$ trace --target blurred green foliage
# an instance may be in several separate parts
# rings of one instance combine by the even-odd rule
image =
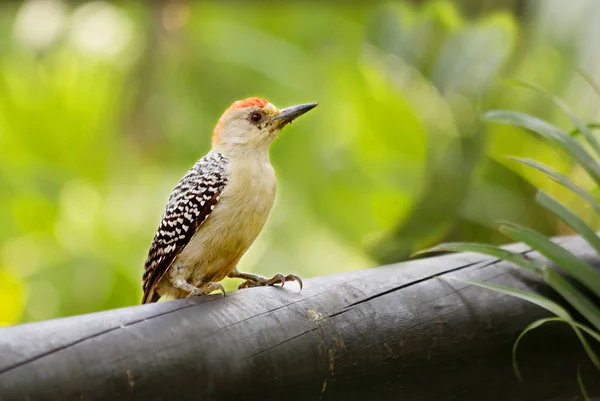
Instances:
[[[502,158],[506,155],[531,156],[578,180],[584,186],[590,184],[568,158],[537,138],[511,126],[485,126],[479,120],[481,110],[501,107],[533,113],[570,130],[570,121],[546,99],[536,94],[500,84],[502,78],[516,78],[537,84],[562,96],[585,121],[597,121],[598,101],[575,69],[581,68],[600,80],[598,57],[600,3],[590,0],[540,0],[527,2],[499,1],[486,8],[473,2],[429,1],[366,4],[335,2],[276,2],[263,7],[254,2],[62,2],[58,0],[34,0],[0,3],[0,325],[49,318],[135,304],[140,301],[142,264],[171,189],[190,166],[209,149],[212,128],[223,110],[236,99],[260,95],[280,106],[318,100],[320,107],[288,129],[272,149],[272,162],[278,174],[278,199],[265,229],[239,268],[268,275],[282,270],[308,277],[402,260],[415,250],[445,240],[507,241],[494,228],[498,219],[516,221],[547,234],[569,232],[533,201],[534,183],[598,225],[589,212],[569,192],[543,179],[541,175]],[[237,282],[226,282],[226,289],[235,289]]]

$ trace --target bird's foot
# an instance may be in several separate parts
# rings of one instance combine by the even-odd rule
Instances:
[[[182,279],[174,282],[173,283],[174,286],[188,293],[187,298],[194,296],[207,295],[216,290],[220,290],[225,297],[225,291],[223,286],[219,283],[213,282],[209,282],[204,284],[200,286],[195,286]]]
[[[222,294],[224,297],[226,294],[224,287],[219,283],[214,282],[210,282],[205,284],[200,287],[194,287],[196,291],[192,290],[188,296],[188,297],[198,295],[207,295],[216,290],[219,290]]]
[[[257,274],[234,272],[228,276],[230,277],[235,278],[239,278],[246,279],[239,285],[238,289],[248,288],[252,287],[261,286],[269,286],[279,284],[283,287],[286,282],[291,281],[297,281],[301,290],[303,287],[303,283],[300,277],[292,274],[285,275],[278,273],[271,278]]]

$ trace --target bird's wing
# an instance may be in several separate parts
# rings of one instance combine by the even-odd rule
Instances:
[[[155,288],[177,256],[189,242],[203,222],[208,218],[218,201],[227,181],[226,166],[228,162],[224,156],[215,152],[210,152],[197,162],[179,182],[173,191],[170,197],[161,221],[153,239],[145,265],[143,277],[143,296],[142,303],[154,302],[158,299]]]

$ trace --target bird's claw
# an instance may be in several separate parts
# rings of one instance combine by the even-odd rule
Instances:
[[[256,279],[249,279],[244,281],[239,285],[238,289],[241,289],[259,286],[273,286],[280,283],[282,288],[287,281],[296,281],[299,285],[301,291],[303,287],[303,283],[300,277],[292,274],[285,275],[278,273],[269,279],[261,277],[256,277]]]
[[[249,281],[247,280],[243,281],[242,281],[238,287],[238,290],[241,289],[249,288],[254,286],[256,285],[251,285]]]
[[[226,295],[224,287],[219,283],[215,283],[215,287],[211,292],[215,290],[219,290],[222,294],[224,298]]]
[[[299,276],[291,274],[288,274],[286,277],[286,281],[296,281],[298,284],[301,291],[303,288],[303,282],[301,278]]]
[[[218,283],[211,282],[201,287],[194,287],[189,293],[186,297],[187,298],[193,297],[194,296],[207,295],[216,290],[217,290],[221,291],[222,295],[226,297],[226,293],[224,288],[222,284]]]
[[[303,287],[303,284],[302,280],[299,276],[291,274],[284,276],[280,274],[278,275],[281,276],[282,276],[281,286],[283,287],[285,283],[286,282],[291,281],[297,281],[301,291]]]

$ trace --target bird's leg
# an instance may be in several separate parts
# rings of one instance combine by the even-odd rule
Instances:
[[[207,295],[216,290],[220,290],[225,297],[225,291],[223,286],[219,283],[211,282],[205,283],[200,286],[195,286],[189,283],[182,277],[176,277],[172,282],[173,286],[179,289],[188,293],[187,297],[203,295]]]
[[[302,289],[303,285],[301,278],[295,275],[291,274],[285,275],[278,273],[271,278],[261,275],[249,273],[240,272],[236,269],[227,276],[233,278],[238,278],[246,280],[239,285],[238,289],[253,287],[258,286],[266,286],[278,284],[278,282],[282,286],[288,281],[297,281],[299,285],[300,289]]]

